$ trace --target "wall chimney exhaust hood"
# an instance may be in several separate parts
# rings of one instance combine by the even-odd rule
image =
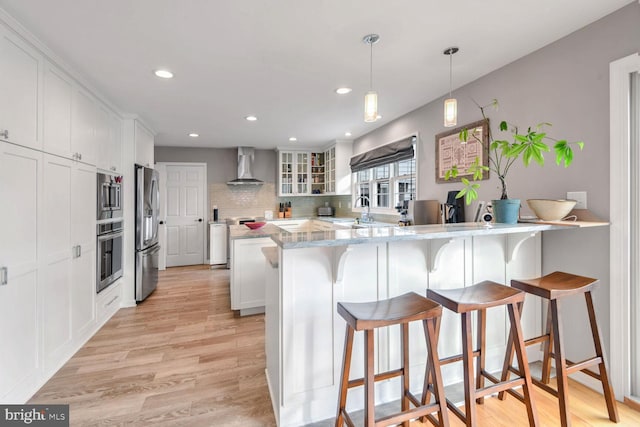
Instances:
[[[238,165],[237,178],[226,183],[229,185],[262,185],[263,181],[254,178],[252,172],[254,157],[254,148],[250,147],[238,147]]]

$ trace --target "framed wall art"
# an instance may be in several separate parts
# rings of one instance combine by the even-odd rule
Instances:
[[[436,183],[455,182],[459,182],[464,177],[471,178],[472,174],[467,172],[468,167],[478,158],[481,165],[488,166],[489,142],[489,124],[488,119],[475,122],[435,135]],[[445,173],[455,166],[458,168],[458,176],[445,181]],[[460,140],[459,134],[464,128],[468,129],[468,139],[466,143]],[[489,171],[484,171],[482,177],[483,181],[489,178]]]

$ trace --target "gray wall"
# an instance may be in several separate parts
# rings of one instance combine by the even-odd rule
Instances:
[[[207,163],[207,175],[208,183],[224,183],[237,177],[237,149],[233,148],[218,149],[216,148],[193,148],[156,146],[154,152],[156,162],[194,162]],[[277,163],[277,158],[275,150],[255,150],[254,169],[254,177],[263,181],[272,183],[276,183]]]
[[[553,123],[548,135],[585,141],[585,150],[575,154],[574,164],[568,169],[556,166],[551,152],[546,157],[547,163],[542,171],[536,164],[526,168],[520,164],[509,173],[508,189],[510,197],[524,200],[528,198],[566,198],[566,191],[588,191],[588,209],[606,220],[609,215],[609,63],[640,50],[640,4],[634,2],[620,10],[566,37],[454,91],[454,95],[458,100],[458,124],[463,125],[482,118],[473,100],[482,105],[497,97],[500,103],[498,111],[487,111],[494,125],[503,120],[525,127],[542,122]],[[545,233],[543,240],[543,269],[545,273],[560,270],[601,278],[602,285],[595,295],[597,311],[607,350],[609,341],[609,233],[607,228],[572,230]],[[355,141],[354,154],[414,132],[419,132],[420,140],[418,151],[418,198],[444,200],[447,191],[460,188],[455,183],[435,184],[434,136],[445,130],[442,125],[442,107],[444,97],[418,109]],[[566,318],[570,358],[580,358],[592,348],[581,343],[586,335],[587,318],[577,316],[583,314],[582,301],[568,303]],[[499,197],[498,181],[493,178],[481,184],[480,201]],[[458,56],[465,55],[463,45]]]

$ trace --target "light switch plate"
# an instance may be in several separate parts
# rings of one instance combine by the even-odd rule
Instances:
[[[567,194],[566,198],[570,200],[576,200],[577,202],[574,208],[575,209],[587,209],[587,192],[585,191],[581,191],[577,192],[567,192]]]

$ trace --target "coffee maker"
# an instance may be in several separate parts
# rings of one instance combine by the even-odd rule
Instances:
[[[444,211],[445,223],[458,223],[465,222],[464,198],[456,198],[458,191],[449,191],[447,196],[447,200],[443,207]]]

